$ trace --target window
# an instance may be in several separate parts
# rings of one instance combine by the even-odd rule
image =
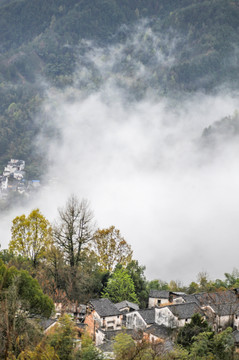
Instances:
[[[159,298],[157,301],[158,306],[159,305],[161,304],[161,300]]]

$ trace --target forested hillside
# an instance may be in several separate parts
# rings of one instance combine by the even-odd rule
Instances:
[[[45,118],[40,110],[47,89],[53,86],[61,89],[70,86],[77,86],[74,80],[76,64],[81,68],[86,65],[84,55],[88,50],[88,44],[81,43],[83,39],[92,40],[95,45],[105,49],[109,46],[125,45],[126,51],[122,53],[118,64],[111,71],[113,76],[114,72],[127,79],[133,79],[134,84],[129,89],[135,99],[142,98],[148,89],[152,89],[159,97],[179,91],[188,93],[197,91],[214,92],[220,87],[226,87],[237,91],[239,85],[238,68],[238,51],[239,5],[237,1],[217,0],[212,1],[180,0],[175,1],[97,0],[92,1],[80,0],[17,0],[0,2],[0,126],[0,171],[10,158],[20,158],[28,162],[28,176],[38,178],[44,173],[41,169],[46,168],[44,151],[40,152],[35,149],[36,137],[40,130],[45,129],[45,136],[51,137],[55,129],[50,128],[49,119]],[[139,39],[141,46],[135,49],[131,38],[132,31],[137,32],[137,24],[142,24],[143,19],[147,19],[147,26],[142,28]],[[134,71],[135,63],[139,63],[145,67],[150,75],[136,80]],[[91,89],[98,87],[103,79],[97,73],[91,79]],[[159,50],[164,57],[164,63],[158,61],[156,54]],[[86,66],[92,70],[90,61]]]

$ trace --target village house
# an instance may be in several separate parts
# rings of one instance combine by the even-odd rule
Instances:
[[[86,315],[86,305],[82,304],[77,304],[69,302],[65,303],[64,303],[61,302],[53,304],[55,305],[55,312],[56,318],[59,318],[61,315],[66,314],[67,314],[73,317],[76,321],[76,322],[83,323]]]
[[[1,189],[2,191],[7,190],[8,186],[8,177],[4,176],[3,176],[1,178]]]
[[[87,325],[87,330],[93,337],[95,340],[95,334],[97,329],[100,328],[104,330],[121,330],[122,326],[123,315],[117,308],[110,300],[106,298],[96,299],[92,300],[88,303],[86,315],[84,323]]]
[[[54,319],[48,318],[50,319],[45,318],[43,320],[42,318],[39,322],[40,327],[42,328],[45,334],[48,334],[52,331],[59,325],[56,319]]]
[[[19,181],[23,179],[25,175],[25,172],[23,171],[17,170],[19,171],[15,171],[13,174],[13,176],[16,180],[20,180]]]
[[[132,312],[126,314],[126,328],[130,329],[134,329],[138,330],[140,329],[142,330],[146,328],[155,323],[155,308],[150,309],[140,310]]]
[[[139,341],[142,340],[143,334],[142,332],[137,330],[131,329],[126,329],[126,328],[119,330],[104,330],[100,328],[96,330],[95,342],[96,346],[99,346],[107,342],[114,341],[115,337],[122,332],[127,334],[131,336],[135,341]]]
[[[10,193],[16,192],[16,193],[29,195],[30,192],[35,191],[39,189],[41,185],[40,180],[25,180],[25,173],[24,169],[25,167],[25,160],[11,159],[5,167],[3,173],[0,177],[0,198],[7,199]]]
[[[172,298],[170,296],[170,292],[166,290],[150,290],[148,304],[148,308],[152,308],[166,304],[172,302]]]
[[[204,318],[204,313],[202,309],[199,307],[197,303],[193,302],[192,303],[172,304],[173,305],[166,306],[159,308],[155,308],[155,322],[159,325],[163,325],[170,328],[174,328],[183,327],[186,323],[190,323],[191,321],[192,316],[197,313],[203,316]]]
[[[139,310],[139,306],[137,304],[130,302],[126,300],[121,302],[115,304],[115,305],[119,311],[123,314],[123,317],[122,326],[126,327],[126,314],[133,311]]]
[[[9,192],[17,192],[21,193],[21,194],[25,192],[25,186],[24,182],[25,172],[23,171],[25,167],[25,161],[21,160],[13,159],[11,159],[8,163],[6,167],[4,169],[3,174],[0,178],[0,192],[1,198],[7,198]]]
[[[235,329],[238,329],[239,323],[239,304],[235,303],[223,303],[219,304],[213,304],[207,305],[203,307],[202,308],[206,316],[207,320],[212,326],[215,332],[216,331],[220,331],[224,330],[229,326]]]
[[[135,342],[142,341],[143,336],[142,332],[133,330],[132,329],[114,330],[110,330],[106,331],[99,328],[96,332],[96,345],[98,348],[103,354],[105,359],[115,359],[114,350],[115,337],[122,332],[127,334],[131,336],[134,341]]]
[[[148,308],[158,307],[166,305],[172,303],[180,303],[184,302],[183,295],[185,295],[184,293],[180,292],[173,292],[166,290],[150,290],[148,304]]]
[[[115,305],[120,312],[125,313],[131,312],[137,310],[139,310],[139,306],[137,304],[130,302],[126,300],[121,302],[115,304]]]
[[[172,333],[172,329],[169,328],[163,325],[159,325],[155,323],[154,324],[144,330],[143,333],[144,338],[151,342],[163,342],[170,337]]]
[[[154,324],[149,327],[143,331],[143,338],[148,341],[152,343],[157,344],[157,346],[160,346],[160,351],[162,354],[173,350],[174,347],[173,336],[174,338],[172,329],[168,328],[163,325]]]

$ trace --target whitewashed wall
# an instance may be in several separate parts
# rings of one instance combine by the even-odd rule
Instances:
[[[170,301],[168,299],[154,298],[149,297],[148,306],[148,308],[151,308],[162,305],[166,304]],[[159,304],[158,305],[158,300],[161,300],[161,303]]]
[[[178,321],[177,319],[167,307],[163,308],[161,308],[155,309],[155,322],[159,325],[163,325],[170,328],[175,328],[180,325],[178,325]]]
[[[145,329],[147,326],[147,324],[141,316],[137,311],[136,311],[128,314],[126,314],[126,328],[133,329]]]

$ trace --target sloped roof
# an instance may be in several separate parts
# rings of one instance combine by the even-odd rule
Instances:
[[[196,294],[186,294],[182,296],[186,303],[196,302],[199,306],[200,303],[196,296],[194,295]]]
[[[115,306],[116,306],[118,310],[120,310],[126,307],[129,307],[135,310],[139,310],[139,306],[137,304],[130,302],[126,300],[115,304]]]
[[[149,295],[149,297],[154,298],[158,298],[169,299],[169,294],[170,292],[166,290],[150,290]]]
[[[195,313],[200,313],[198,314],[204,315],[204,313],[197,303],[193,302],[192,303],[188,303],[176,304],[167,306],[170,311],[179,319],[187,319],[192,317]]]
[[[164,350],[166,353],[172,351],[174,349],[175,345],[176,344],[172,341],[174,340],[172,340],[168,338],[169,339],[165,339],[164,346]]]
[[[113,353],[114,349],[114,345],[115,341],[114,340],[110,340],[106,342],[105,342],[102,344],[96,347],[104,353]]]
[[[112,316],[116,316],[121,315],[121,313],[117,308],[109,299],[105,298],[100,298],[102,299],[96,299],[90,300],[90,303],[93,307],[96,312],[102,317]]]
[[[234,338],[235,343],[239,343],[239,330],[235,330],[232,334]]]
[[[39,324],[44,331],[45,331],[51,326],[58,321],[55,319],[50,319],[42,318],[44,319],[40,319]]]
[[[181,296],[179,297],[186,295],[184,292],[173,291],[169,291],[171,292],[169,293],[177,296]]]
[[[138,312],[147,324],[153,324],[155,321],[155,310],[154,308],[152,309],[139,310]]]
[[[239,303],[239,299],[235,291],[231,290],[228,290],[224,291],[217,291],[209,293],[204,292],[200,293],[197,293],[189,295],[184,295],[183,297],[186,302],[195,302],[200,306],[216,304],[233,303]]]
[[[234,291],[228,290],[226,291],[220,291],[209,293],[203,293],[195,294],[195,296],[197,300],[200,304],[201,305],[221,304],[224,303],[233,303],[238,302],[238,298]]]
[[[159,338],[164,339],[168,338],[172,332],[173,331],[169,328],[163,325],[154,324],[144,330],[145,333],[154,335],[155,336]]]
[[[212,304],[210,305],[215,312],[217,314],[220,316],[234,315],[238,315],[239,313],[239,303],[224,303],[220,304]]]

